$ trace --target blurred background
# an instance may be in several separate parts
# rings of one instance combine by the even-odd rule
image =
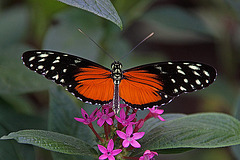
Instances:
[[[240,7],[240,1],[236,0],[139,0],[111,0],[123,22],[123,27],[122,31],[114,24],[93,14],[74,7],[68,6],[56,0],[0,0],[0,136],[22,129],[47,129],[47,124],[49,104],[49,97],[48,88],[56,84],[29,70],[22,64],[21,57],[22,53],[31,49],[48,49],[77,55],[99,63],[109,68],[112,60],[93,43],[76,29],[80,28],[93,39],[117,60],[123,55],[127,53],[150,33],[155,32],[154,36],[142,44],[125,58],[121,60],[124,69],[138,65],[169,60],[190,60],[209,64],[217,69],[218,75],[216,82],[206,89],[179,97],[165,107],[165,113],[184,113],[189,114],[203,112],[221,112],[229,114],[239,119],[240,109]],[[214,149],[200,149],[173,155],[160,155],[155,159],[166,160],[186,160],[190,159],[201,160],[235,160],[240,159],[240,146],[226,148]],[[26,145],[19,145],[14,142],[0,142],[0,159],[21,159],[52,160],[49,151]],[[21,146],[28,148],[22,150]],[[6,150],[6,146],[12,149]],[[12,153],[19,155],[14,157]]]

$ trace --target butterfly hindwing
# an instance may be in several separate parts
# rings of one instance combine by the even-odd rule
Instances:
[[[44,75],[48,79],[52,80],[58,84],[62,85],[67,87],[67,90],[83,101],[92,103],[103,104],[107,103],[112,100],[113,90],[114,89],[113,84],[111,77],[111,71],[108,69],[98,64],[80,57],[54,51],[38,50],[34,51],[28,51],[23,54],[22,59],[25,65],[30,69],[38,73]]]
[[[120,86],[120,96],[125,102],[133,107],[142,109],[156,105],[160,106],[170,102],[174,98],[180,94],[202,89],[208,86],[215,80],[216,76],[216,72],[214,68],[208,65],[200,63],[184,61],[178,62],[166,62],[154,63],[140,66],[129,69],[124,71],[122,80]]]

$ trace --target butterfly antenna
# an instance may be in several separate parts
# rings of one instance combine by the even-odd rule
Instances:
[[[130,52],[126,54],[119,59],[120,60],[124,58],[132,52],[140,45],[145,41],[151,37],[152,35],[153,37],[154,32],[153,32],[150,34],[140,42],[132,49],[129,51]]]
[[[106,54],[114,61],[116,60],[112,57],[114,56],[112,56],[108,53],[96,42],[89,36],[80,29],[78,29],[81,33],[89,39],[96,45]]]

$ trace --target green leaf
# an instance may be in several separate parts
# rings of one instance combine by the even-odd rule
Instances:
[[[173,120],[168,121],[164,123],[159,123],[156,127],[151,129],[148,133],[145,134],[143,138],[139,140],[139,141],[142,146],[141,150],[149,149],[150,150],[172,149],[179,148],[213,148],[222,147],[240,144],[240,122],[234,118],[228,115],[219,113],[203,113],[201,114],[195,114],[187,116]]]
[[[186,116],[187,115],[181,114],[163,114],[163,116],[162,116],[165,120],[164,122],[159,120],[158,118],[152,118],[147,120],[144,124],[140,131],[143,132],[145,132],[146,135],[147,133],[152,131],[151,130],[155,128],[160,125],[160,124],[165,123],[172,120]]]
[[[2,140],[13,139],[20,143],[26,144],[30,144],[49,150],[62,153],[76,155],[86,155],[90,156],[95,157],[97,156],[96,151],[90,146],[83,141],[74,137],[61,134],[54,132],[47,131],[41,130],[22,130],[17,132],[13,132],[6,136],[1,137]]]
[[[112,4],[110,0],[87,0],[89,1],[81,0],[59,0],[59,1],[75,7],[80,8],[87,11],[91,12],[99,16],[111,21],[117,25],[122,29],[122,23],[120,18],[117,12]]]

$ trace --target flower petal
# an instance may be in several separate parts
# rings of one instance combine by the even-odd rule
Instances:
[[[126,139],[126,134],[123,132],[119,130],[116,130],[117,135],[122,139]]]
[[[75,120],[81,122],[85,122],[85,119],[81,118],[74,118]]]
[[[104,154],[100,156],[99,159],[102,160],[109,158],[108,157],[108,156]]]
[[[125,140],[124,140],[122,144],[124,148],[127,148],[129,145],[130,144],[129,141]]]
[[[114,146],[114,144],[113,139],[110,139],[110,140],[107,147],[107,151],[110,152],[113,150]]]
[[[142,156],[138,159],[140,160],[144,160],[144,156]]]
[[[116,155],[120,153],[121,151],[122,153],[122,149],[117,149],[115,150],[114,150],[110,153],[113,153],[111,154],[115,156]]]
[[[120,123],[122,123],[122,119],[115,115],[116,120]]]
[[[162,109],[157,109],[156,108],[155,113],[160,114],[161,114],[165,111]]]
[[[108,160],[115,160],[115,159],[113,155],[109,155],[108,158]]]
[[[127,120],[129,121],[132,121],[135,117],[136,114],[135,113],[130,115],[129,116]]]
[[[100,118],[97,122],[97,123],[100,127],[104,124],[105,120],[104,120]]]
[[[106,148],[103,146],[98,144],[98,149],[101,151],[99,152],[106,153],[108,152]]]
[[[86,111],[82,108],[81,107],[81,111],[83,118],[86,118],[86,114],[88,118],[89,117]]]
[[[144,136],[145,132],[136,132],[138,133],[133,133],[133,139],[137,139],[135,140],[142,138]]]
[[[125,119],[126,117],[126,115],[124,109],[121,109],[120,112],[120,117],[121,119]]]
[[[162,121],[165,121],[164,117],[163,119],[160,115],[158,115],[158,119]]]
[[[115,115],[115,113],[113,112],[107,114],[109,115],[107,116],[111,117]]]
[[[113,122],[112,118],[108,118],[107,120],[106,118],[106,122],[110,125],[114,124],[113,123]]]
[[[128,125],[126,129],[126,133],[127,135],[131,135],[133,132],[133,128],[131,124],[129,125]]]
[[[136,140],[132,139],[133,140],[129,143],[135,148],[140,148],[141,146]]]

